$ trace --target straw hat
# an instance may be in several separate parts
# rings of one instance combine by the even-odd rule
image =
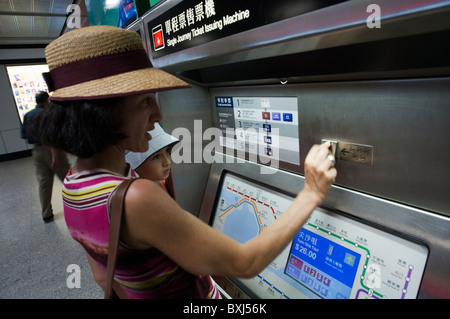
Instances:
[[[155,128],[148,132],[152,137],[149,143],[149,149],[145,152],[135,152],[127,151],[125,156],[127,161],[130,165],[133,170],[137,169],[140,166],[144,163],[146,159],[162,149],[170,145],[180,142],[180,141],[171,135],[165,132],[161,126],[157,123],[155,123]]]
[[[153,68],[139,36],[136,32],[109,26],[90,26],[70,31],[52,42],[45,48],[45,54],[50,72],[43,74],[49,88],[53,93],[50,99],[59,101],[74,100],[100,99],[188,87],[187,83],[164,71]]]

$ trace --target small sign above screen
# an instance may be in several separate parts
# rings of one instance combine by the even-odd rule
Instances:
[[[311,298],[336,299],[413,299],[417,297],[429,250],[423,245],[410,241],[321,208],[316,208],[292,242],[275,260],[256,277],[249,279],[232,279],[236,284],[252,297],[284,299]],[[262,233],[272,223],[279,219],[292,202],[293,198],[281,192],[273,190],[258,183],[228,173],[224,173],[211,220],[213,228],[242,243],[246,242]]]
[[[298,101],[297,97],[249,97],[215,96],[215,102],[218,126],[223,133],[223,137],[220,142],[222,147],[226,147],[241,152],[249,154],[249,159],[262,160],[263,163],[270,163],[272,167],[280,161],[296,165],[300,165],[299,133],[298,125],[299,121],[298,116]]]

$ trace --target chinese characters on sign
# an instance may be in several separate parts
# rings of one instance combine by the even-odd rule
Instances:
[[[153,56],[156,57],[183,49],[229,35],[235,33],[237,30],[222,32],[227,27],[243,20],[249,20],[251,10],[247,8],[241,8],[243,3],[220,3],[216,0],[206,0],[200,1],[196,0],[194,1],[186,1],[175,7],[159,18],[149,22],[149,29],[151,29],[153,48]],[[208,34],[210,37],[201,39],[194,44],[189,42],[195,38],[198,38]],[[244,29],[248,29],[247,25]]]
[[[164,24],[166,29],[166,32],[169,36],[172,32],[176,32],[178,31],[195,24],[196,22],[200,22],[206,18],[210,18],[216,14],[214,0],[205,0],[190,8],[184,11],[168,20],[166,20]]]
[[[287,19],[334,4],[344,2],[348,0],[307,0],[297,1],[293,0],[285,1],[261,0],[222,0],[183,0],[147,23],[147,26],[152,44],[152,57],[156,59],[166,55],[178,52],[189,48],[207,43],[253,29]]]

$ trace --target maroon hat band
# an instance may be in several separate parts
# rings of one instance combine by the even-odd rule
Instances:
[[[63,65],[43,74],[43,76],[50,92],[55,90],[90,81],[127,72],[153,67],[144,49],[119,53],[95,57]]]

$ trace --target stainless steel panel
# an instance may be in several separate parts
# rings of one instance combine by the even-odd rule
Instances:
[[[450,262],[450,239],[449,235],[450,223],[450,218],[428,213],[428,212],[344,188],[334,184],[322,205],[324,205],[349,214],[369,224],[384,228],[389,231],[411,237],[426,244],[430,251],[418,298],[450,298],[450,274],[447,267]],[[295,194],[303,188],[305,177],[284,171],[278,170],[274,175],[260,175],[260,165],[253,162],[237,163],[235,159],[223,159],[223,164],[213,164],[207,186],[200,214],[200,218],[206,222],[209,221],[218,189],[221,175],[224,170],[231,171],[266,184]],[[217,156],[229,156],[218,153]]]
[[[176,128],[185,128],[190,132],[192,151],[192,157],[190,161],[184,161],[178,164],[172,164],[172,172],[177,203],[186,210],[195,215],[198,215],[211,164],[202,162],[196,164],[193,156],[194,150],[194,138],[201,139],[201,136],[195,136],[194,131],[194,120],[200,120],[204,130],[212,126],[212,117],[209,102],[209,96],[208,91],[200,87],[193,85],[192,88],[162,92],[158,92],[158,100],[163,116],[162,126],[170,135]],[[211,141],[202,141],[202,148]]]
[[[338,177],[335,184],[444,215],[450,216],[450,150],[445,139],[450,136],[450,109],[447,104],[450,99],[450,78],[430,79],[346,82],[331,83],[221,88],[211,89],[211,103],[214,109],[213,96],[298,96],[298,102],[301,174],[303,170],[303,163],[307,152],[313,144],[318,144],[323,139],[373,146],[373,162],[371,166],[337,160]]]
[[[144,47],[147,52],[149,52],[149,50],[147,48],[147,43],[146,39],[147,39],[146,31],[143,24],[143,20],[142,19],[138,19],[140,20],[137,20],[129,26],[128,25],[127,29],[137,32],[141,37],[143,44]]]

